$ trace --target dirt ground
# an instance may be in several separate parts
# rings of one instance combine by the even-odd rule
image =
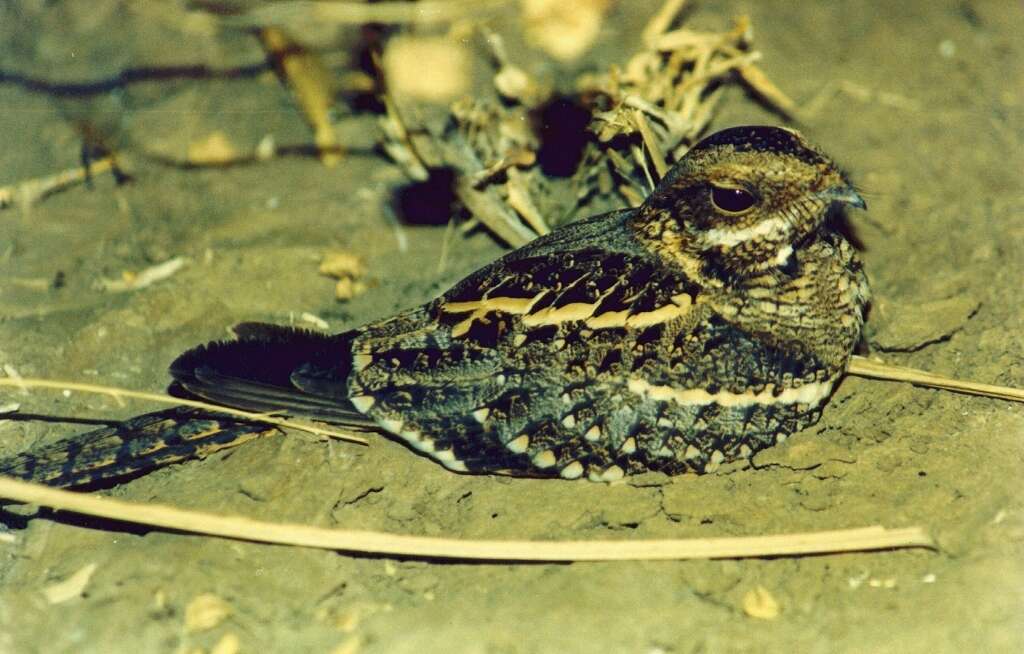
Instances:
[[[46,519],[31,520],[0,547],[0,652],[234,651],[275,651],[361,653],[446,652],[1001,652],[1024,652],[1024,411],[1009,403],[854,378],[843,382],[818,425],[755,457],[756,467],[697,477],[650,477],[619,485],[458,476],[383,438],[364,448],[289,434],[153,473],[108,492],[121,498],[319,525],[453,536],[579,539],[744,535],[873,525],[927,527],[940,550],[754,560],[553,565],[440,564],[366,557]],[[193,170],[142,162],[122,187],[105,175],[24,211],[0,211],[0,362],[24,375],[160,390],[167,384],[166,366],[177,354],[243,320],[298,321],[308,311],[338,331],[424,301],[503,251],[487,233],[446,234],[444,212],[428,225],[402,224],[393,208],[402,173],[374,150],[374,120],[342,112],[339,122],[351,154],[334,170],[309,157],[288,157],[257,165]],[[842,87],[802,129],[846,166],[865,191],[871,211],[853,215],[876,299],[866,334],[871,351],[890,361],[968,379],[1024,387],[1024,186],[1021,5],[1004,1],[818,2],[705,0],[687,18],[689,27],[723,30],[736,13],[750,12],[769,76],[804,105],[830,84]],[[172,154],[216,128],[247,144],[271,132],[280,143],[308,142],[308,132],[288,93],[266,69],[256,40],[243,34],[212,40],[173,11],[146,22],[114,1],[49,6],[40,0],[0,6],[0,185],[75,166],[82,140],[73,126],[85,113],[118,122],[118,132]],[[21,412],[68,418],[117,419],[152,409],[142,404],[120,406],[109,398],[35,391],[0,398],[21,403]],[[588,61],[610,63],[625,58],[656,1],[618,3]],[[316,274],[319,257],[328,246],[363,254],[371,290],[347,303],[335,302],[331,280]],[[0,447],[6,453],[89,428],[86,424],[0,422]],[[176,256],[190,262],[172,278],[136,292],[107,293],[96,283]],[[734,89],[712,126],[781,120]],[[186,608],[204,593],[218,596],[231,613],[209,630],[186,630]],[[92,563],[98,566],[82,597],[51,606],[40,591]],[[196,65],[235,70],[232,75],[180,74],[147,81],[117,78],[124,69]],[[761,585],[782,607],[775,620],[751,619],[742,610],[743,595]]]

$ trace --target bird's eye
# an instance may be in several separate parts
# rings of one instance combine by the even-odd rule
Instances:
[[[711,189],[711,201],[715,208],[724,213],[729,214],[740,214],[745,212],[752,208],[757,202],[757,198],[751,193],[741,188],[718,186],[713,185]]]

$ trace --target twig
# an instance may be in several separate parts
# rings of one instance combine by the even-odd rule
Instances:
[[[108,156],[90,163],[86,166],[78,166],[49,176],[31,179],[16,184],[0,187],[0,209],[6,209],[16,205],[25,208],[31,207],[47,196],[77,184],[84,183],[90,176],[112,171],[116,168],[116,162],[114,156]]]
[[[507,193],[506,201],[510,207],[516,211],[537,234],[544,235],[551,231],[545,220],[543,215],[537,207],[530,195],[530,190],[528,181],[518,169],[512,167],[507,170],[507,181],[505,186]]]
[[[419,2],[384,2],[373,4],[361,2],[295,0],[260,6],[242,15],[223,18],[223,22],[234,26],[259,27],[271,25],[291,27],[315,24],[359,25],[370,23],[403,24],[428,24],[449,22],[472,14],[476,16],[483,10],[506,4],[509,0],[426,0]]]
[[[737,70],[742,80],[773,107],[788,117],[797,117],[799,112],[796,103],[768,78],[768,77],[760,68],[753,64],[738,66]]]
[[[5,373],[10,380],[10,385],[17,387],[22,395],[29,395],[28,389],[29,387],[24,383],[24,379],[13,365],[6,363],[0,368]]]
[[[178,256],[156,265],[144,269],[137,273],[125,273],[122,279],[113,280],[103,279],[99,280],[98,287],[109,292],[123,292],[142,289],[173,276],[190,261],[184,257]]]
[[[519,247],[533,240],[538,235],[523,223],[502,198],[489,189],[482,191],[473,188],[472,174],[459,174],[456,179],[454,189],[457,197],[468,210],[485,226],[493,233],[512,247]]]
[[[645,176],[648,186],[646,190],[648,194],[657,186],[654,178],[651,174],[647,161],[642,148],[637,145],[631,145],[630,150],[636,163],[642,170]]]
[[[658,37],[665,33],[682,10],[688,0],[666,0],[662,6],[647,23],[642,33],[642,37],[643,43],[652,48]]]
[[[449,219],[444,232],[441,246],[439,259],[437,267],[436,273],[439,277],[444,273],[449,255],[450,243],[454,235],[456,223],[454,217]]]
[[[859,376],[883,380],[905,382],[916,385],[1012,401],[1024,402],[1024,389],[1019,389],[959,380],[915,369],[878,362],[859,356],[853,356],[847,368],[848,373]]]
[[[804,555],[902,548],[935,548],[932,540],[919,526],[890,530],[880,526],[832,531],[749,537],[649,540],[587,541],[536,541],[470,540],[401,535],[357,530],[336,530],[298,524],[264,522],[237,516],[223,516],[159,505],[127,502],[103,496],[71,492],[0,476],[0,497],[87,515],[193,533],[258,542],[336,550],[359,553],[422,558],[497,561],[590,561],[710,559]]]
[[[318,57],[287,36],[283,31],[275,27],[267,27],[259,31],[259,36],[264,48],[276,63],[282,75],[292,90],[301,110],[314,131],[314,140],[321,161],[325,166],[333,167],[342,160],[342,151],[330,115],[333,98],[332,79]]]
[[[693,74],[676,87],[675,91],[681,94],[694,88],[703,88],[711,81],[722,76],[726,73],[733,70],[742,71],[747,68],[753,68],[753,62],[760,60],[762,56],[760,50],[738,54],[726,59],[709,62],[707,66],[700,70],[695,70]],[[762,77],[757,79],[767,84],[772,84],[762,72]],[[781,93],[773,84],[772,88]],[[774,102],[774,97],[768,100]]]
[[[659,180],[665,176],[669,169],[663,152],[649,125],[643,112],[638,109],[633,109],[633,116],[644,144],[648,150],[648,154],[653,164]]]
[[[280,427],[297,429],[321,436],[326,436],[349,442],[367,445],[368,441],[360,437],[330,429],[326,429],[304,423],[271,417],[266,414],[254,413],[210,403],[173,397],[169,395],[137,391],[83,383],[24,378],[16,379],[1,377],[0,387],[41,388],[76,391],[107,395],[117,399],[124,397],[151,401],[170,405],[194,407],[231,415]]]
[[[429,171],[430,165],[413,141],[403,116],[389,90],[386,87],[381,97],[385,110],[385,116],[381,123],[386,134],[394,141],[393,145],[386,142],[384,147],[388,154],[402,167],[412,180],[419,182],[426,181],[429,177]],[[380,63],[376,54],[373,59],[376,66],[380,69]]]

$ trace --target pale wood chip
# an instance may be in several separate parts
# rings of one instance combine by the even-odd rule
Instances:
[[[52,605],[62,603],[82,596],[84,591],[98,567],[97,563],[90,563],[80,569],[63,581],[45,587],[42,592],[48,603]]]

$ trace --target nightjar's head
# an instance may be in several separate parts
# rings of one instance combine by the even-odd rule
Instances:
[[[725,276],[742,277],[766,272],[773,267],[786,267],[801,243],[821,227],[834,204],[846,204],[865,209],[865,203],[834,162],[810,144],[797,131],[771,126],[743,126],[720,131],[695,144],[665,177],[640,209],[635,226],[642,238],[655,241],[659,247],[677,250],[680,257],[692,257]]]

